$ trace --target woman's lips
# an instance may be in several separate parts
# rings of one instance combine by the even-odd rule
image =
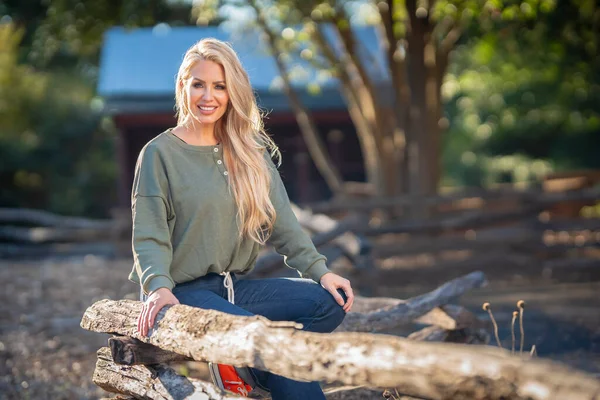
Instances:
[[[199,110],[201,114],[206,115],[210,115],[214,113],[217,109],[219,107],[213,106],[198,106],[198,110]]]

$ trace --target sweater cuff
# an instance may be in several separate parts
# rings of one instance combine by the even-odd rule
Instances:
[[[174,286],[173,281],[169,277],[162,275],[158,275],[149,279],[145,286],[145,294],[148,295],[152,292],[160,288],[164,287],[172,290]]]
[[[302,274],[307,276],[316,282],[320,284],[320,280],[322,276],[331,271],[327,268],[326,263],[324,259],[319,259],[314,263]]]

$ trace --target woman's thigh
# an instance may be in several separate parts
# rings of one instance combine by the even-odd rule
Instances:
[[[294,321],[303,324],[305,330],[317,332],[332,332],[342,321],[345,314],[341,306],[336,303],[332,295],[314,281],[306,279],[276,278],[272,279],[248,280],[236,280],[234,285],[235,291],[236,305],[253,314],[261,315],[271,320],[278,321]]]
[[[236,305],[230,303],[227,299],[223,297],[222,288],[222,280],[219,276],[215,277],[201,278],[186,284],[178,285],[173,289],[173,293],[180,303],[190,306],[205,309],[210,309],[219,311],[234,315],[245,316],[252,316],[253,314]]]

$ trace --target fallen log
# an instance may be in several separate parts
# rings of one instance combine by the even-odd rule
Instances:
[[[357,226],[364,222],[364,218],[357,215],[352,215],[340,221],[330,230],[318,233],[312,236],[311,239],[316,247],[321,247],[345,234],[346,233],[353,230]],[[259,258],[256,263],[253,272],[259,275],[267,275],[272,273],[278,269],[276,268],[285,268],[283,256],[275,251],[270,251]],[[342,250],[332,251],[335,247],[329,247],[330,251],[336,256],[340,256],[348,253]],[[328,258],[329,262],[333,261]]]
[[[544,210],[541,205],[533,204],[516,210],[504,211],[487,211],[483,210],[463,213],[458,216],[446,217],[439,219],[395,222],[375,227],[370,227],[366,225],[355,230],[368,236],[372,236],[391,233],[430,233],[430,234],[469,229],[475,229],[497,223],[506,223],[521,219],[525,217],[531,217]]]
[[[21,208],[0,208],[0,223],[4,225],[13,223],[33,225],[34,226],[48,226],[65,228],[88,229],[112,231],[116,223],[112,220],[95,220],[79,217],[71,217],[63,216],[40,210]]]
[[[437,253],[450,250],[484,250],[507,246],[522,245],[525,243],[531,243],[535,244],[542,243],[542,230],[534,230],[523,227],[511,227],[509,228],[494,228],[468,232],[470,236],[465,235],[433,238],[429,237],[409,240],[401,242],[386,243],[374,245],[372,249],[374,258],[385,258],[393,256],[405,256],[423,253]]]
[[[334,230],[340,222],[324,214],[314,214],[309,210],[305,210],[293,204],[292,205],[292,209],[302,227],[314,233],[325,233]],[[344,249],[344,253],[350,256],[355,256],[359,255],[365,245],[363,240],[359,239],[353,232],[344,232],[330,242]]]
[[[110,351],[114,362],[121,365],[148,365],[175,362],[191,361],[191,358],[169,351],[160,348],[127,336],[115,336],[108,339]],[[448,329],[438,326],[429,326],[422,329],[409,335],[408,339],[413,340],[451,342],[453,343],[486,344],[489,342],[489,336],[485,330],[481,328],[482,322],[478,320],[474,323],[470,324],[465,324],[453,319],[452,320],[454,328]],[[444,313],[441,307],[431,311],[438,310],[439,313]],[[420,318],[427,317],[430,313]]]
[[[4,226],[0,228],[0,240],[7,240],[34,244],[58,242],[85,242],[107,240],[111,239],[115,233],[112,228],[104,228],[100,229],[96,228],[75,228],[53,227],[33,227],[35,228],[12,226]]]
[[[333,213],[341,211],[371,211],[375,209],[409,205],[419,202],[426,206],[436,206],[453,203],[470,199],[483,201],[508,200],[522,201],[547,207],[559,203],[577,201],[592,201],[600,199],[600,188],[590,188],[565,192],[545,192],[535,189],[519,190],[502,188],[489,190],[483,189],[469,189],[446,194],[424,197],[416,195],[408,195],[393,197],[375,197],[364,199],[339,199],[331,201],[309,204],[307,208],[316,213]]]
[[[597,399],[600,394],[600,382],[586,374],[552,362],[515,356],[504,350],[489,347],[438,343],[416,342],[393,336],[352,333],[319,334],[290,329],[294,324],[269,321],[261,317],[238,317],[212,310],[205,310],[182,305],[166,306],[160,313],[149,337],[140,337],[137,332],[137,319],[142,307],[142,302],[129,300],[102,300],[89,307],[83,316],[81,326],[92,331],[126,335],[200,361],[211,361],[240,366],[251,366],[298,380],[337,382],[348,385],[367,385],[371,387],[395,388],[408,395],[429,399],[471,398],[476,399],[548,399],[550,395],[558,399]]]
[[[238,400],[249,398],[225,393],[212,384],[194,379],[190,379],[178,374],[172,369],[165,365],[147,366],[126,366],[118,365],[113,362],[108,348],[101,348],[97,353],[98,357],[95,370],[92,379],[95,384],[107,391],[132,396],[137,399],[148,400],[167,400],[186,399],[209,400]]]
[[[107,348],[103,348],[98,351],[98,358],[93,377],[93,381],[105,390],[112,393],[118,393],[117,397],[103,400],[131,400],[136,399],[159,400],[175,400],[186,398],[201,400],[206,399],[246,399],[242,397],[226,395],[219,389],[211,383],[177,374],[174,370],[164,365],[149,367],[140,365],[132,367],[124,367],[113,362]],[[355,400],[378,399],[382,398],[383,389],[369,389],[361,387],[337,387],[323,390],[328,400]],[[183,396],[178,397],[184,388]]]
[[[430,311],[413,321],[415,323],[427,325],[434,325],[446,330],[455,330],[470,327],[476,327],[481,326],[482,322],[473,314],[462,306],[448,304],[438,307],[432,308]],[[364,314],[379,311],[387,311],[400,304],[406,303],[408,301],[395,298],[378,297],[368,298],[370,297],[355,296],[351,313],[360,313]]]
[[[433,291],[422,295],[411,298],[390,308],[378,311],[366,313],[348,313],[342,324],[336,331],[341,332],[374,332],[381,331],[392,328],[401,324],[407,324],[422,316],[434,308],[448,303],[463,294],[465,291],[484,286],[487,282],[484,274],[478,270],[462,277],[447,282]]]

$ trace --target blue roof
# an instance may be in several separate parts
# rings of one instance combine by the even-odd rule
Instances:
[[[229,32],[220,27],[170,27],[164,23],[152,28],[127,29],[119,27],[112,28],[105,33],[100,65],[98,89],[98,94],[106,99],[107,111],[112,114],[132,112],[172,111],[174,103],[173,99],[176,74],[184,54],[190,46],[202,38],[211,37],[230,42],[238,54],[243,65],[248,73],[260,105],[268,110],[281,111],[289,109],[287,100],[277,83],[279,75],[275,62],[264,46],[257,31]],[[292,66],[302,73],[293,74],[293,83],[302,98],[311,109],[341,109],[346,107],[338,91],[338,83],[335,79],[317,71],[305,61],[299,58],[293,60]],[[377,44],[376,32],[372,29],[362,28],[360,32],[361,41]],[[320,95],[312,95],[307,92],[306,85],[313,82],[319,83],[321,90]],[[373,54],[366,55],[373,60]],[[373,46],[361,46],[366,49]],[[377,66],[377,62],[369,64]]]

